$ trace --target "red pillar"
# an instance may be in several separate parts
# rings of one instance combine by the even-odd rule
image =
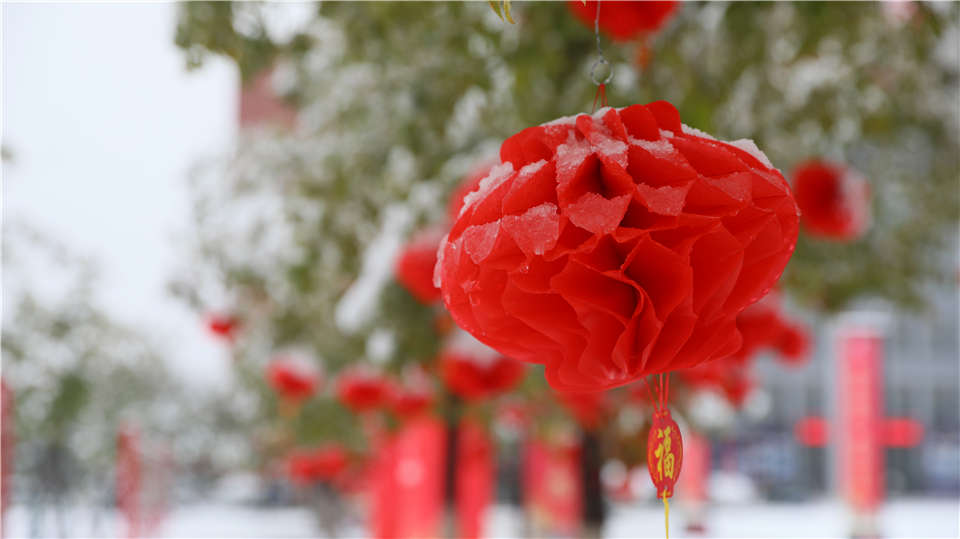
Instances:
[[[883,337],[876,325],[864,324],[846,324],[839,329],[837,367],[838,371],[837,418],[837,427],[839,450],[836,468],[843,497],[854,511],[858,520],[856,534],[874,534],[873,514],[882,500],[884,492],[884,460],[882,432],[884,410],[883,401]]]

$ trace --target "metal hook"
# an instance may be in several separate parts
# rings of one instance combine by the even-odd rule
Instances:
[[[591,65],[590,75],[594,84],[599,86],[608,84],[613,79],[613,72],[608,60],[601,56]],[[602,66],[607,66],[608,72],[603,80],[598,80],[598,76],[597,69]]]

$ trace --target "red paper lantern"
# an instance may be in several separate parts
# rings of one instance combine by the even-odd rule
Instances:
[[[712,390],[724,397],[732,406],[741,407],[755,386],[755,382],[748,367],[732,356],[731,357],[709,362],[690,369],[678,370],[678,374],[685,383],[694,388]]]
[[[807,359],[810,346],[810,337],[807,328],[800,323],[787,320],[781,309],[779,293],[770,293],[760,301],[746,308],[737,318],[737,327],[743,338],[742,346],[732,357],[741,364],[745,364],[752,360],[759,351],[767,349],[776,351],[781,359],[790,364],[801,364]]]
[[[441,378],[450,391],[462,398],[469,401],[489,398],[512,389],[522,378],[525,373],[525,368],[523,364],[505,357],[481,343],[463,331],[457,331],[449,341],[438,360],[439,373]]]
[[[889,447],[907,448],[917,446],[922,440],[924,436],[924,428],[922,423],[910,418],[887,418],[882,425],[882,439],[885,445]]]
[[[424,304],[432,304],[440,300],[440,289],[433,284],[433,273],[437,258],[437,250],[444,235],[444,231],[436,228],[429,228],[418,233],[412,239],[401,251],[396,261],[395,268],[395,274],[398,281],[419,301]]]
[[[843,165],[816,160],[812,160],[801,164],[795,168],[792,175],[794,192],[802,214],[802,224],[806,232],[812,236],[839,241],[849,241],[861,237],[869,227],[871,218],[869,185],[859,173]]]
[[[600,3],[594,0],[569,0],[568,6],[575,16],[591,29],[594,27],[597,9],[600,5],[599,28],[614,41],[627,41],[656,31],[661,28],[674,12],[678,3],[674,1],[609,1]]]
[[[557,120],[521,131],[502,144],[501,163],[466,197],[464,207],[442,246],[435,274],[445,303],[458,325],[510,358],[545,364],[548,383],[561,392],[594,392],[623,385],[648,375],[680,369],[732,354],[741,344],[734,320],[743,309],[765,295],[779,277],[795,246],[799,215],[787,182],[750,141],[722,142],[682,125],[675,107],[662,101]]]
[[[429,410],[434,405],[434,398],[432,393],[415,389],[403,388],[396,388],[393,392],[390,399],[390,408],[397,417],[407,420],[418,416]]]
[[[433,386],[430,376],[418,366],[409,369],[405,372],[401,383],[393,385],[390,394],[390,409],[400,419],[408,420],[419,416],[425,413],[433,406],[435,399]]]
[[[808,359],[811,345],[809,332],[807,328],[799,324],[784,323],[784,324],[775,345],[781,359],[790,364],[798,364],[804,362]]]
[[[210,314],[207,318],[207,328],[215,336],[231,341],[235,338],[235,333],[238,326],[238,322],[234,317],[225,315],[215,314]]]
[[[823,417],[805,417],[795,423],[794,430],[794,436],[803,445],[815,447],[821,447],[826,445],[829,439],[829,424]]]
[[[752,360],[761,349],[772,346],[777,340],[783,328],[778,294],[774,292],[768,295],[761,300],[743,310],[738,316],[736,322],[737,328],[742,337],[742,343],[740,347],[732,356],[736,361],[745,364]]]
[[[500,355],[484,357],[454,350],[443,352],[439,361],[441,377],[446,385],[453,393],[466,400],[473,401],[492,397],[510,390],[520,381],[525,373],[523,364]]]
[[[556,394],[557,399],[577,422],[586,430],[594,430],[601,426],[604,420],[606,412],[606,395],[603,391],[594,393],[560,393]]]
[[[279,358],[274,360],[268,365],[266,374],[268,383],[282,398],[290,401],[299,402],[310,398],[316,391],[319,384],[319,375],[306,361],[292,358]]]
[[[381,375],[363,367],[356,367],[347,370],[339,375],[337,383],[337,396],[341,403],[355,413],[361,413],[371,411],[388,405],[391,393],[390,384]]]
[[[333,480],[346,469],[349,463],[349,457],[345,449],[337,444],[330,444],[319,448],[307,450],[298,450],[289,455],[286,461],[286,472],[291,481],[300,485],[307,485],[320,481],[328,481]]]

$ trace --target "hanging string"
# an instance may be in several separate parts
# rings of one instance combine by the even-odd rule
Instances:
[[[667,408],[669,401],[669,373],[660,373],[656,375],[656,382],[655,390],[651,385],[647,377],[642,379],[646,389],[646,391],[649,396],[655,412],[661,412]]]
[[[599,101],[601,108],[606,107],[607,105],[607,99],[606,95],[605,84],[600,84],[597,89],[594,100],[593,101],[592,112],[596,112],[598,101]]]
[[[654,408],[655,413],[658,409],[658,401],[652,388],[646,376],[642,380],[646,388],[647,393]]]
[[[593,62],[590,72],[591,79],[597,88],[593,104],[593,111],[596,111],[598,101],[602,107],[607,106],[606,89],[606,85],[610,83],[613,77],[613,72],[609,62],[606,58],[602,49],[599,28],[599,23],[601,4],[601,0],[598,0],[594,24],[594,29],[598,59]],[[601,72],[597,71],[601,68],[605,68],[607,72],[601,79]]]
[[[669,499],[664,492],[662,499],[664,504],[665,526],[665,539],[669,539]]]

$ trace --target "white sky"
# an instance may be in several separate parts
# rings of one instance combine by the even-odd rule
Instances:
[[[212,382],[227,372],[226,350],[206,333],[199,317],[166,293],[165,286],[177,266],[178,248],[174,240],[189,230],[186,173],[193,162],[230,149],[236,130],[237,75],[233,67],[219,58],[198,71],[186,72],[182,53],[173,45],[176,9],[174,4],[3,4],[2,144],[13,152],[14,162],[3,167],[3,219],[25,221],[68,245],[75,253],[93,256],[101,271],[100,304],[119,320],[147,331],[163,347],[178,371],[202,382]]]

